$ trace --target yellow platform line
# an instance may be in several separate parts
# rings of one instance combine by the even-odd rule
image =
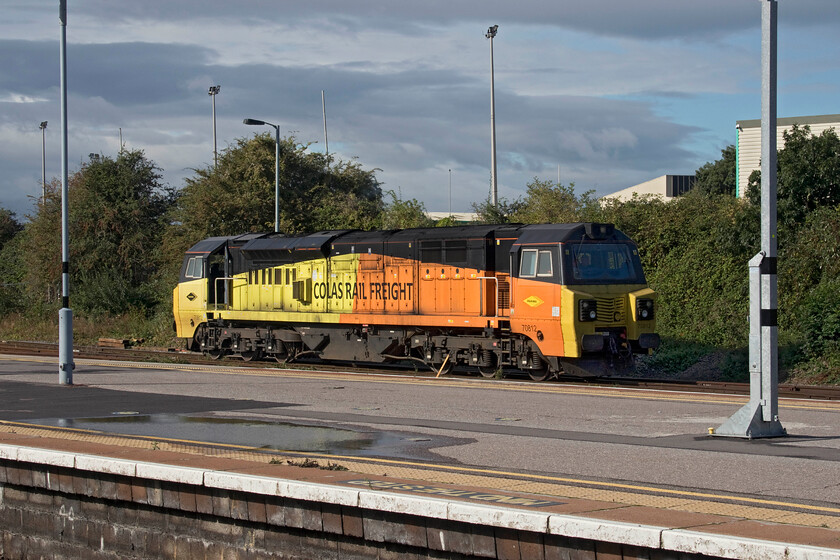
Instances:
[[[840,529],[840,508],[769,499],[755,498],[656,487],[652,486],[513,472],[499,470],[420,463],[411,461],[284,451],[266,451],[255,447],[146,436],[107,434],[90,430],[44,426],[19,422],[0,421],[0,433],[15,433],[37,437],[55,438],[132,448],[157,450],[266,463],[281,457],[299,459],[303,457],[338,463],[352,471],[364,475],[468,486],[519,493],[529,493],[560,498],[581,499],[616,503],[626,506],[644,506],[688,512],[713,514],[737,518],[807,526]]]

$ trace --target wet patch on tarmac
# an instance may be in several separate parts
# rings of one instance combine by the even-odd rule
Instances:
[[[419,437],[415,434],[390,431],[373,431],[366,429],[337,428],[324,425],[313,425],[243,418],[173,414],[142,414],[135,411],[116,411],[109,416],[94,417],[32,419],[31,424],[130,436],[238,446],[275,451],[309,452],[327,455],[435,460],[441,460],[428,448],[466,443],[465,439],[433,436]]]

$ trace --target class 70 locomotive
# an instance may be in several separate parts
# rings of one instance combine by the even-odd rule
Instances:
[[[380,231],[325,231],[291,238],[276,233],[207,238],[187,250],[174,296],[174,324],[177,336],[186,340],[187,348],[217,358],[232,354],[247,360],[270,358],[283,362],[309,356],[330,360],[379,363],[412,360],[428,363],[439,374],[466,367],[488,378],[522,370],[537,381],[563,373],[574,375],[609,375],[619,373],[632,364],[633,354],[647,353],[659,346],[659,337],[655,332],[656,294],[647,286],[636,245],[611,224],[577,223],[537,225],[484,225]]]

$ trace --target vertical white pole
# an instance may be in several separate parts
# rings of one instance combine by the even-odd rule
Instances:
[[[68,155],[67,106],[66,37],[66,0],[60,0],[60,78],[61,100],[61,149],[62,187],[61,210],[62,234],[62,307],[59,312],[59,383],[65,385],[72,385],[73,370],[75,366],[73,360],[73,337],[72,324],[73,320],[72,311],[69,307],[69,211],[68,188]]]
[[[777,250],[777,141],[777,0],[762,0],[762,56],[761,191],[761,251],[749,261],[750,295],[750,326],[749,345],[750,401],[713,432],[718,436],[749,438],[777,437],[787,435],[778,418],[778,387]]]
[[[778,305],[777,282],[777,15],[778,5],[776,0],[762,0],[762,107],[761,194],[761,247],[766,256],[761,269],[762,294],[761,309],[761,331],[762,373],[761,377],[763,418],[765,422],[778,421],[778,332],[777,309]]]

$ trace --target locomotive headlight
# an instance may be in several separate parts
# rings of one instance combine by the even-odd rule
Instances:
[[[589,322],[597,320],[597,302],[594,300],[579,300],[579,320],[582,322]]]
[[[647,299],[638,299],[636,302],[636,315],[638,320],[649,320],[653,319],[654,315],[654,304],[653,300]]]

